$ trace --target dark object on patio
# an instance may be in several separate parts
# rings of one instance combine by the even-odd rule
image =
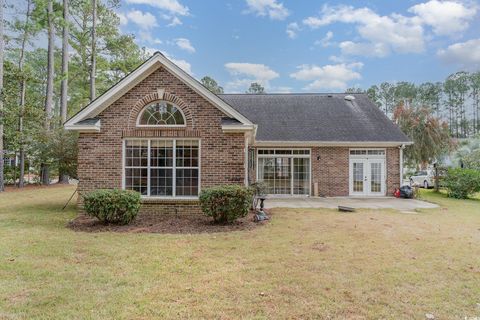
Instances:
[[[412,187],[411,187],[407,185],[400,187],[400,197],[403,198],[409,199],[413,198],[414,194]]]
[[[338,206],[338,210],[342,212],[355,212],[355,208],[351,207],[342,206]]]
[[[264,202],[266,198],[262,196],[263,197],[258,197],[258,200],[260,200],[260,210],[256,212],[255,216],[254,217],[254,221],[257,222],[267,220],[269,220],[269,218],[266,214],[264,210]]]

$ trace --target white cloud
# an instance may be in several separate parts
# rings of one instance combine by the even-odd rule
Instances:
[[[155,16],[148,12],[143,12],[139,10],[130,10],[126,15],[130,22],[131,21],[136,24],[141,28],[145,30],[147,30],[155,27],[158,26],[157,21]]]
[[[123,26],[128,24],[128,18],[124,15],[126,14],[121,13],[117,13],[117,17],[118,16],[120,21],[120,25]]]
[[[371,57],[383,57],[387,56],[390,52],[389,48],[386,44],[382,43],[357,43],[350,41],[344,41],[339,44],[339,48],[341,49],[342,54],[347,55],[357,55]]]
[[[335,23],[342,23],[355,25],[361,40],[353,41],[345,41],[339,44],[344,55],[355,55],[385,57],[392,52],[401,53],[417,53],[424,52],[426,44],[424,31],[426,27],[430,27],[435,35],[458,35],[469,27],[469,23],[475,16],[477,12],[477,5],[470,3],[453,0],[431,0],[413,6],[407,10],[414,15],[408,16],[394,13],[387,15],[379,15],[368,7],[358,8],[344,5],[336,6],[325,5],[322,9],[320,15],[305,18],[302,23],[310,28],[315,29]]]
[[[289,23],[287,26],[286,32],[289,38],[293,39],[297,37],[297,32],[301,30],[297,22],[292,22],[294,23]]]
[[[325,36],[325,37],[320,40],[315,41],[314,45],[320,45],[323,47],[328,47],[332,45],[332,42],[329,41],[333,38],[333,33],[332,31],[328,31]]]
[[[194,74],[191,69],[191,64],[185,60],[181,59],[176,59],[171,55],[156,48],[150,47],[145,47],[145,52],[149,55],[153,55],[156,51],[160,52],[166,57],[179,67],[185,71],[189,74],[193,76]]]
[[[336,7],[324,6],[320,17],[309,17],[303,20],[303,23],[313,29],[332,24],[338,22],[357,25],[357,30],[359,34],[368,43],[357,44],[359,43],[349,42],[345,53],[353,53],[357,54],[365,52],[365,48],[369,42],[373,48],[382,47],[383,52],[395,51],[401,53],[418,53],[424,51],[425,47],[423,33],[423,29],[418,19],[405,17],[401,15],[395,14],[388,16],[381,16],[366,7],[357,9],[351,6],[340,6]]]
[[[166,26],[170,27],[173,27],[178,25],[182,25],[182,22],[178,17],[174,16],[175,17],[171,17],[171,22]]]
[[[191,64],[185,60],[181,59],[177,59],[164,52],[163,54],[175,64],[179,67],[185,71],[189,74],[193,76],[195,74],[192,72],[191,65]]]
[[[453,44],[444,49],[437,51],[437,54],[439,58],[448,63],[456,64],[466,68],[470,70],[474,70],[480,68],[480,38],[478,39],[474,39],[463,42]]]
[[[304,81],[312,81],[303,89],[306,90],[343,90],[347,88],[349,81],[361,79],[361,74],[356,71],[363,67],[363,63],[358,62],[352,63],[344,63],[332,65],[319,66],[306,64],[298,66],[298,71],[290,75],[293,79]]]
[[[175,44],[181,49],[186,51],[190,53],[194,53],[196,51],[194,47],[191,44],[189,39],[183,38],[179,38],[175,39]]]
[[[188,7],[183,5],[177,0],[126,0],[127,3],[134,4],[143,4],[158,8],[162,10],[164,10],[174,15],[187,16],[191,13],[189,13],[189,9]]]
[[[226,69],[233,75],[244,75],[253,77],[256,79],[267,80],[271,80],[279,77],[279,74],[271,69],[267,66],[263,64],[245,63],[238,63],[233,62],[225,64]]]
[[[269,81],[279,77],[279,74],[264,64],[242,63],[231,62],[224,65],[229,73],[236,78],[226,84],[226,89],[229,91],[236,91],[240,89],[245,89],[253,82],[257,82],[266,88],[270,87]]]
[[[420,20],[425,24],[430,25],[433,29],[434,33],[438,35],[454,35],[467,29],[469,25],[469,21],[473,19],[478,9],[474,5],[468,6],[463,3],[456,1],[446,1],[430,0],[430,1],[412,6],[408,11],[417,15]]]
[[[139,31],[138,35],[140,40],[145,43],[152,44],[161,44],[164,42],[156,37],[155,39],[149,31]]]
[[[275,20],[284,20],[290,14],[288,9],[284,7],[283,3],[280,3],[275,0],[246,0],[248,7],[248,12],[252,12],[259,16],[269,16],[270,19]]]
[[[188,7],[182,4],[177,0],[126,0],[127,3],[132,4],[141,4],[146,5],[160,9],[164,13],[160,15],[164,19],[171,22],[166,26],[172,27],[173,26],[181,25],[182,23],[178,16],[190,16],[190,12]]]

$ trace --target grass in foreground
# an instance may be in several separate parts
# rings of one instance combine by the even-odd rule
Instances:
[[[75,232],[65,227],[66,223],[76,215],[73,204],[64,211],[60,210],[72,192],[73,187],[53,187],[45,189],[0,194],[0,319],[71,319],[238,318],[273,319],[296,318],[339,318],[344,319],[385,318],[389,319],[410,318],[423,319],[426,313],[433,313],[439,320],[480,316],[480,200],[455,200],[423,191],[423,198],[441,204],[442,208],[422,211],[417,214],[403,214],[393,211],[368,210],[347,214],[325,209],[311,210],[276,209],[273,213],[273,220],[266,226],[248,231],[210,234],[180,235]]]

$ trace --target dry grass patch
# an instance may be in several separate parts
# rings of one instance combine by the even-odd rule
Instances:
[[[480,200],[453,200],[428,192],[423,194],[424,198],[439,203],[442,208],[418,211],[416,215],[384,210],[364,210],[354,213],[342,213],[325,209],[275,209],[271,222],[261,228],[224,233],[180,235],[116,233],[105,232],[91,233],[74,232],[64,226],[75,217],[75,209],[70,205],[64,213],[60,209],[73,190],[70,186],[0,194],[0,319],[86,319],[214,318],[221,319],[268,319],[329,318],[333,319],[408,318],[423,319],[426,313],[433,313],[439,320],[480,316]]]

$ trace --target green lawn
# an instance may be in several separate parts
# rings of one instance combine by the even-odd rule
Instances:
[[[421,194],[423,198],[441,204],[442,208],[422,211],[415,214],[368,210],[347,214],[325,209],[311,210],[276,209],[269,225],[252,230],[226,233],[184,235],[105,233],[88,233],[74,232],[64,226],[76,215],[73,204],[64,211],[60,210],[72,192],[73,187],[52,187],[43,189],[0,194],[0,319],[149,319],[153,318],[260,319],[336,318],[345,319],[424,319],[426,313],[433,313],[437,319],[463,319],[467,317],[480,317],[480,200],[452,200],[428,191]]]

